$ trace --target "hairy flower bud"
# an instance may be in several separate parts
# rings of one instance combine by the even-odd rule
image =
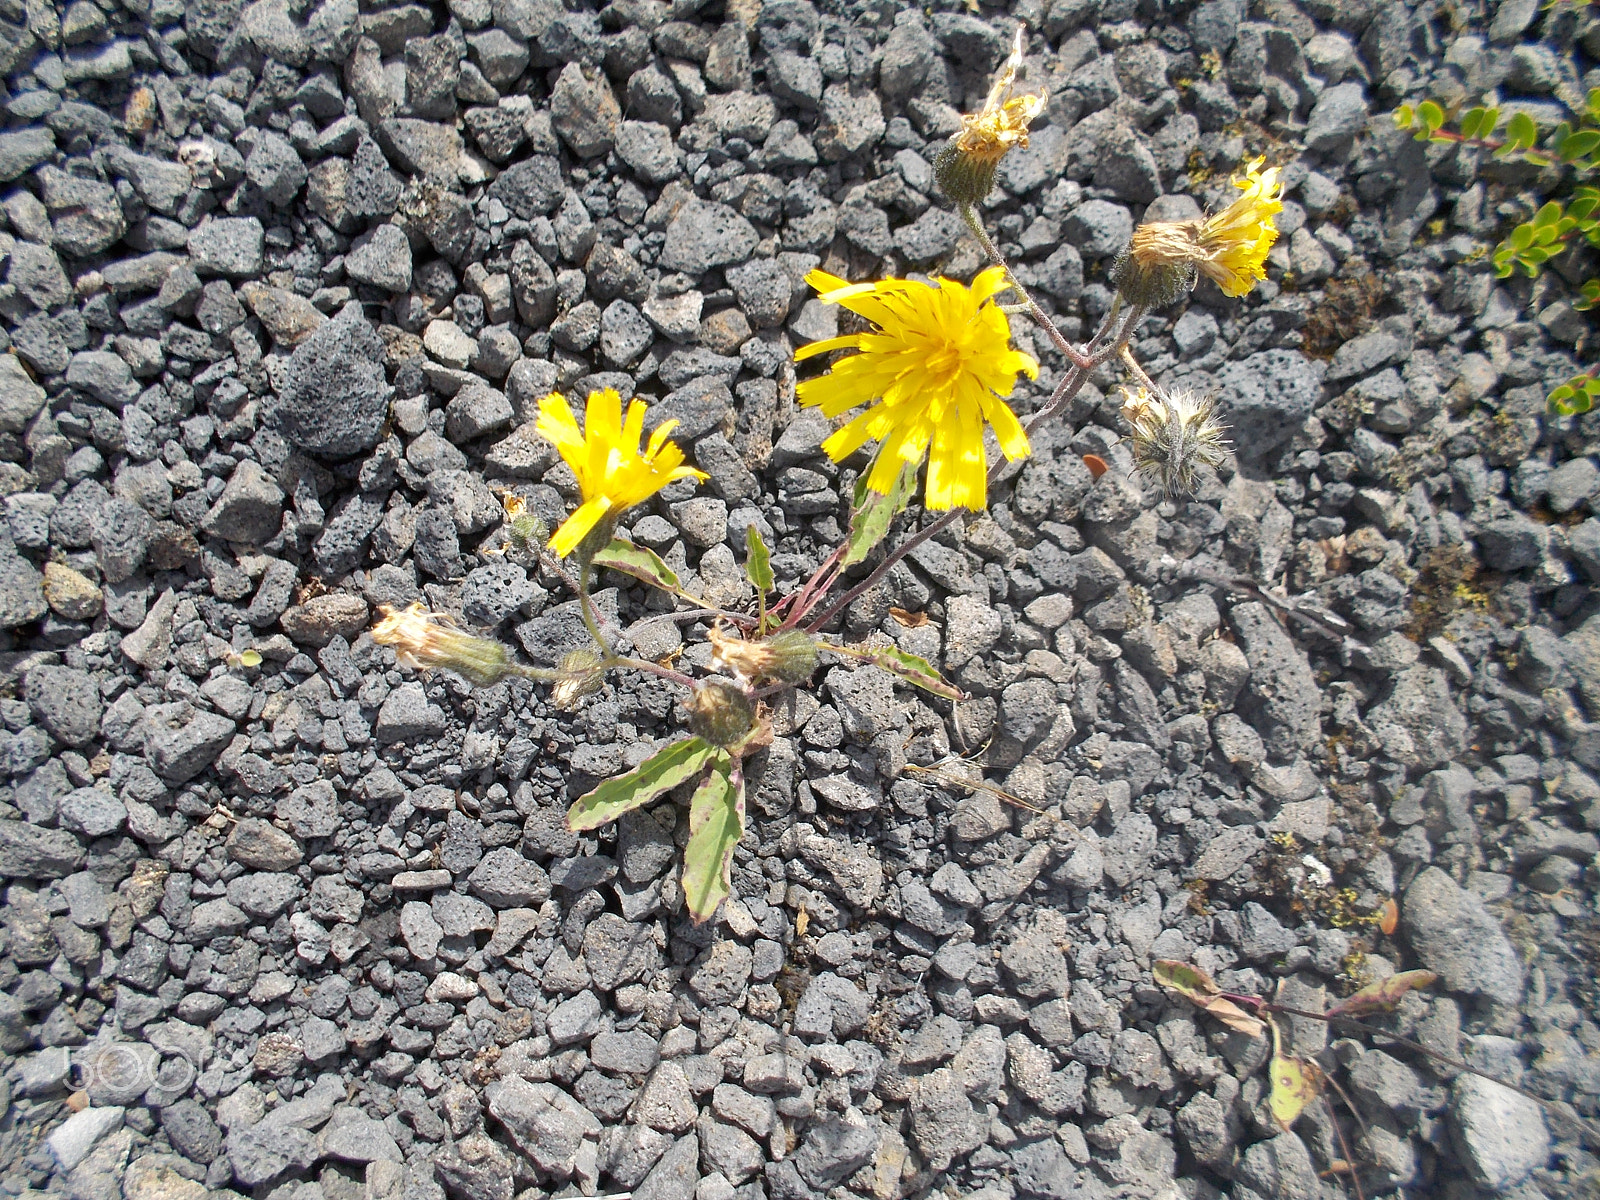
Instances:
[[[513,669],[505,645],[491,639],[476,637],[454,627],[446,615],[428,612],[420,603],[414,603],[404,610],[396,611],[386,605],[379,608],[382,618],[372,631],[373,641],[395,647],[397,663],[415,669],[442,668],[452,670],[477,686],[491,686]]]
[[[1000,159],[1012,148],[1028,146],[1028,126],[1045,109],[1047,95],[1013,95],[1013,89],[1023,61],[1023,31],[1019,26],[1013,50],[979,113],[962,117],[962,128],[938,154],[934,166],[935,180],[946,196],[958,205],[976,206],[990,193]]]
[[[1117,261],[1112,276],[1114,284],[1125,300],[1131,304],[1154,310],[1171,305],[1195,284],[1197,273],[1199,220],[1179,222],[1151,222],[1141,225],[1135,230],[1129,247]]]
[[[688,714],[688,726],[691,733],[714,745],[726,748],[735,746],[750,732],[755,723],[755,707],[744,691],[732,683],[711,679],[700,683],[685,704]]]

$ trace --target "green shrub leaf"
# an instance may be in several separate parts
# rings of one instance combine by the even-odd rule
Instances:
[[[1445,113],[1441,106],[1432,100],[1428,100],[1421,103],[1418,107],[1418,114],[1430,132],[1437,130],[1445,123]]]
[[[729,765],[716,764],[693,795],[690,806],[690,838],[685,848],[682,871],[682,884],[686,906],[697,924],[709,919],[731,891],[730,869],[732,852],[744,833],[744,793],[742,776],[733,779]]]
[[[605,782],[573,803],[567,816],[567,827],[576,832],[594,829],[652,801],[694,777],[710,762],[719,759],[726,761],[726,753],[697,737],[691,737],[669,745],[633,770]]]

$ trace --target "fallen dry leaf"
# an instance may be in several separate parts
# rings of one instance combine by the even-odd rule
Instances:
[[[902,627],[911,628],[918,628],[928,625],[930,618],[926,613],[922,612],[913,613],[897,607],[890,607],[889,613]]]

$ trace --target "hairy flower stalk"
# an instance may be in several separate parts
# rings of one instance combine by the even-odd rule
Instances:
[[[874,323],[872,331],[816,341],[794,353],[797,361],[844,348],[859,352],[835,363],[830,373],[800,382],[796,395],[804,407],[817,406],[831,419],[864,403],[868,408],[824,441],[823,450],[840,462],[872,439],[880,442],[867,480],[870,490],[887,495],[905,466],[929,462],[923,502],[929,510],[963,508],[982,510],[987,503],[984,422],[993,427],[1006,458],[1014,460],[1030,453],[1026,433],[1003,398],[1012,394],[1019,373],[1036,379],[1039,366],[1031,356],[1011,348],[1007,315],[991,300],[1007,286],[1004,268],[981,271],[971,288],[943,278],[931,284],[902,278],[853,285],[818,269],[806,276],[825,303],[837,303]]]
[[[1018,26],[1012,51],[979,113],[961,117],[962,127],[938,154],[934,165],[936,181],[946,196],[959,206],[977,205],[991,192],[998,164],[1010,149],[1028,146],[1028,127],[1045,109],[1049,96],[1042,94],[1013,94],[1023,60],[1024,30]]]
[[[1126,394],[1121,414],[1131,427],[1130,441],[1138,475],[1159,484],[1167,498],[1194,492],[1199,467],[1220,468],[1231,446],[1226,438],[1226,427],[1216,418],[1214,399],[1198,397],[1185,390],[1151,392],[1142,387]]]

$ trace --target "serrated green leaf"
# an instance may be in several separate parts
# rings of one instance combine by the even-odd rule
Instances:
[[[623,573],[668,592],[676,592],[680,586],[680,578],[652,550],[620,539],[615,539],[594,557],[594,565]]]
[[[573,803],[567,815],[568,829],[578,832],[594,829],[652,801],[696,776],[709,763],[727,754],[696,736],[669,745],[633,770],[605,782]]]
[[[745,563],[746,576],[755,588],[763,594],[772,591],[775,585],[768,549],[759,531],[754,524],[746,526],[746,545],[747,555]]]
[[[1442,126],[1445,120],[1445,113],[1441,106],[1432,100],[1428,100],[1421,103],[1418,107],[1418,114],[1430,132],[1437,130]]]
[[[840,565],[842,570],[864,561],[873,548],[886,537],[893,519],[907,507],[915,487],[917,467],[908,464],[899,474],[887,494],[880,495],[868,489],[865,474],[856,484],[850,530],[845,554]]]
[[[685,848],[682,869],[682,884],[686,906],[697,924],[709,919],[731,891],[731,855],[744,833],[744,793],[742,777],[732,779],[730,768],[719,765],[714,767],[692,797],[690,805],[690,838]]]
[[[964,694],[943,679],[937,670],[927,660],[894,647],[869,646],[849,649],[845,652],[862,661],[877,666],[904,681],[929,692],[953,700],[960,700]]]

